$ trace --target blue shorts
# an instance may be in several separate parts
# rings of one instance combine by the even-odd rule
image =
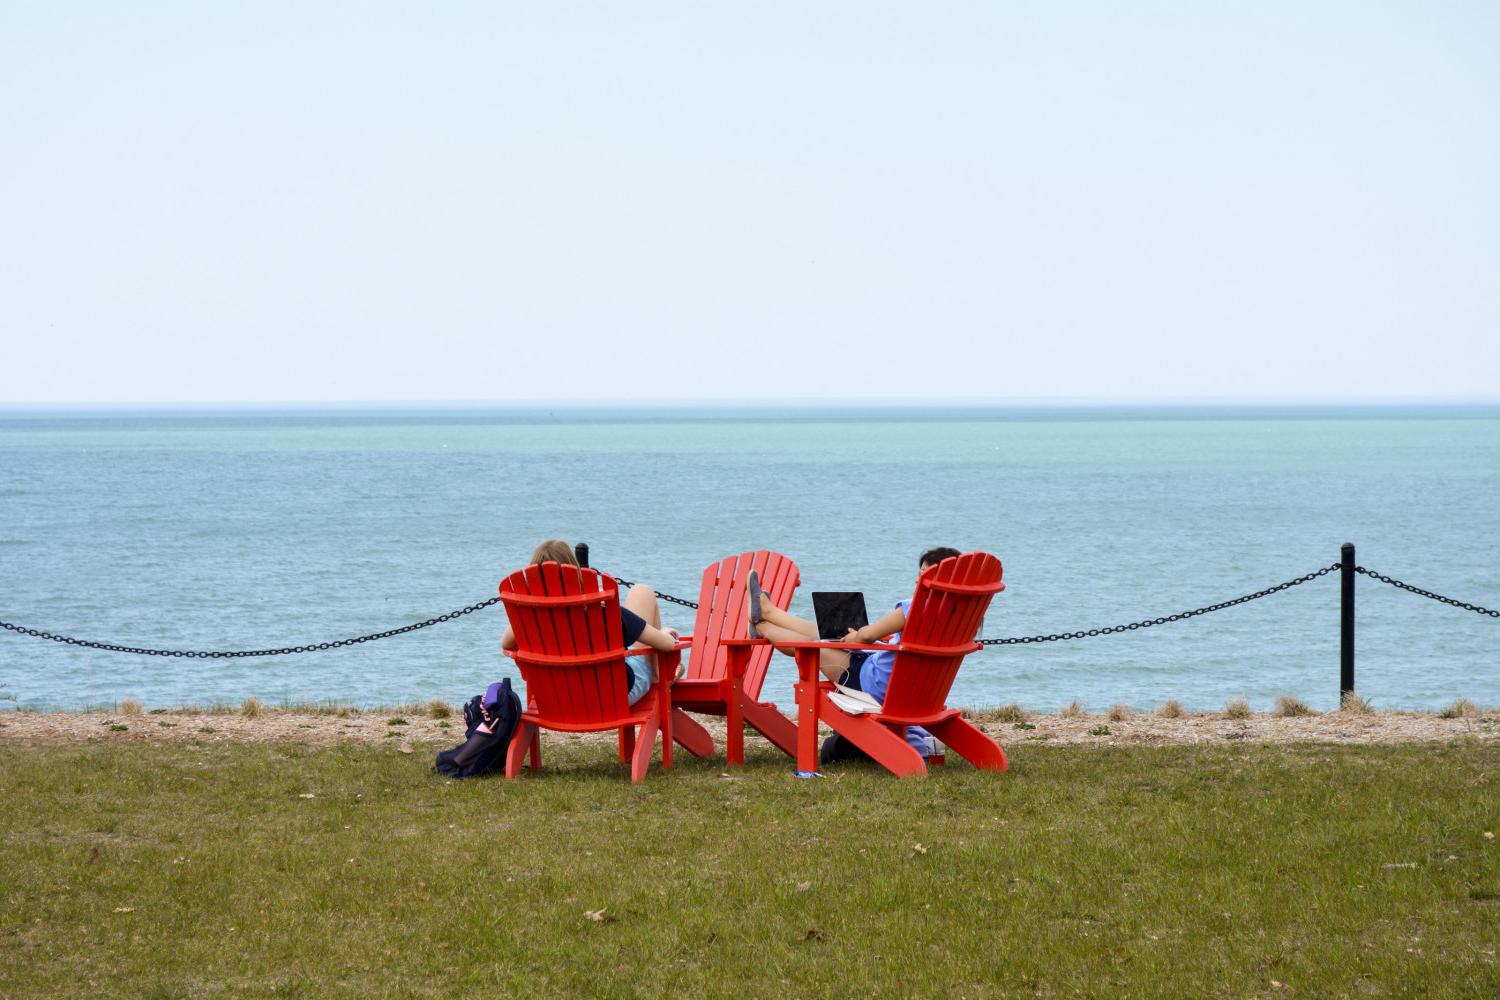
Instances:
[[[863,664],[871,654],[867,651],[851,651],[849,663],[838,682],[841,686],[861,691],[865,690],[861,678]]]
[[[628,697],[628,704],[633,706],[646,694],[652,684],[652,667],[650,657],[644,654],[627,656],[625,661],[629,688]]]

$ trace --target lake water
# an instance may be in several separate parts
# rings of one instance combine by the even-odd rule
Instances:
[[[1245,594],[1337,561],[1340,542],[1356,542],[1360,564],[1441,593],[1500,608],[1500,409],[1445,409],[606,410],[0,411],[0,620],[87,639],[174,649],[255,649],[331,640],[396,627],[482,600],[548,536],[589,542],[594,566],[690,599],[707,562],[747,548],[776,548],[798,561],[804,579],[793,609],[810,614],[810,590],[865,590],[873,613],[910,594],[919,552],[936,545],[992,551],[1003,560],[1008,589],[993,602],[983,637],[1052,633],[1164,615]],[[1119,702],[1146,709],[1169,697],[1203,710],[1243,694],[1260,710],[1286,692],[1324,709],[1337,703],[1338,582],[1336,573],[1284,593],[1200,618],[1120,635],[986,650],[962,668],[951,701],[981,707],[1014,701],[1049,712],[1075,698],[1094,710]],[[0,707],[78,708],[134,697],[151,706],[260,699],[388,704],[440,697],[457,702],[514,669],[496,649],[504,611],[497,606],[420,632],[342,650],[254,660],[179,660],[90,651],[0,631]],[[1360,577],[1358,690],[1379,707],[1438,707],[1459,696],[1500,704],[1500,621],[1427,601]],[[779,657],[766,694],[790,707],[793,670]],[[667,623],[689,628],[692,612],[666,605]]]

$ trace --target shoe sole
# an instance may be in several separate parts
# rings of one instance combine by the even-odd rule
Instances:
[[[751,609],[749,615],[748,636],[753,639],[760,637],[758,631],[755,626],[762,620],[761,609],[762,589],[759,584],[757,573],[753,570],[748,574],[747,583],[750,593],[750,599]]]

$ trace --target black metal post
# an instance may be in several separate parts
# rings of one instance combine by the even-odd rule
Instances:
[[[589,568],[589,545],[585,542],[580,542],[574,545],[574,552],[579,566],[585,568]]]
[[[1340,570],[1341,584],[1340,649],[1341,678],[1340,683],[1340,705],[1344,696],[1355,690],[1355,546],[1351,543],[1344,543],[1341,548]]]

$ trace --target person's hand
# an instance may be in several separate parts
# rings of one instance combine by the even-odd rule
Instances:
[[[861,633],[861,629],[850,628],[848,631],[844,640],[846,643],[857,644],[864,644],[865,641]]]

